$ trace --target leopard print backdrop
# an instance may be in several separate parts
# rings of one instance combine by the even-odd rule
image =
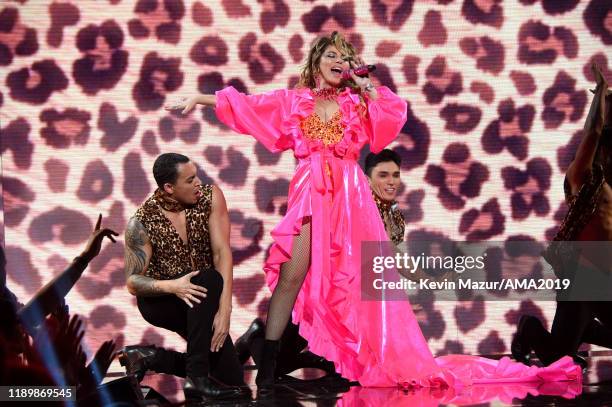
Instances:
[[[235,266],[234,305],[231,334],[235,339],[255,316],[264,314],[269,296],[261,269],[270,241],[269,233],[286,209],[286,193],[295,162],[290,152],[273,156],[251,138],[232,133],[216,119],[212,110],[202,108],[185,117],[165,112],[161,106],[171,98],[211,92],[228,85],[250,94],[294,85],[310,43],[318,34],[339,30],[353,42],[366,62],[378,65],[373,80],[390,88],[408,101],[408,120],[392,147],[403,157],[400,201],[411,236],[466,240],[549,239],[564,212],[562,178],[579,142],[593,82],[588,64],[597,60],[611,81],[609,54],[612,37],[612,3],[608,0],[229,0],[207,1],[159,0],[119,0],[77,1],[18,0],[2,2],[0,17],[0,83],[3,220],[9,285],[24,302],[81,251],[99,211],[104,214],[104,224],[122,233],[130,216],[154,189],[151,166],[159,152],[183,152],[198,163],[201,180],[221,186],[229,203]],[[182,349],[185,343],[175,335],[145,324],[124,285],[122,241],[105,246],[67,298],[68,304],[87,321],[87,342],[93,348],[110,336],[120,336],[119,345],[145,342]],[[529,301],[444,303],[423,297],[419,317],[433,352],[506,353],[519,315],[527,311],[550,323],[554,304]],[[148,378],[169,394],[180,385],[169,377]]]

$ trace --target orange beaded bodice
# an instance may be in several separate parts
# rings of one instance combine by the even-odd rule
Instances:
[[[318,114],[314,112],[302,120],[301,125],[300,125],[304,135],[307,139],[314,140],[319,140],[326,146],[332,145],[337,143],[343,138],[343,129],[341,123],[342,115],[339,109],[327,122],[323,122],[320,118]]]

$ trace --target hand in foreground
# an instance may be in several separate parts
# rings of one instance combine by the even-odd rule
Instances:
[[[193,110],[197,104],[197,97],[193,97],[189,98],[185,97],[181,97],[181,98],[174,101],[168,103],[164,105],[164,109],[168,111],[177,110],[182,110],[181,114],[187,114]]]
[[[95,355],[87,367],[87,370],[90,374],[94,384],[94,387],[100,384],[102,379],[104,378],[115,356],[115,349],[116,345],[114,340],[106,340],[100,347],[95,354]]]
[[[193,308],[193,302],[198,303],[202,302],[197,297],[205,298],[207,290],[206,288],[196,284],[191,283],[190,279],[200,273],[199,269],[198,271],[191,272],[181,277],[174,280],[170,280],[170,292],[174,294],[186,303],[191,308]]]
[[[84,374],[85,369],[86,355],[82,347],[82,340],[84,336],[83,322],[78,316],[74,315],[69,319],[63,319],[59,321],[51,319],[46,319],[47,335],[43,334],[36,338],[37,341],[41,341],[51,347],[52,351],[57,359],[57,366],[52,367],[59,370],[64,377],[67,383],[74,385],[80,384]]]
[[[117,243],[113,237],[114,236],[118,236],[118,233],[112,230],[107,228],[101,229],[102,216],[100,213],[94,230],[90,236],[85,248],[80,257],[82,257],[85,261],[89,262],[99,254],[101,249],[102,242],[105,237],[108,237],[113,243]]]

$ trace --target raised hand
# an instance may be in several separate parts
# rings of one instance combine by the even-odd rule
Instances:
[[[361,57],[357,57],[356,59],[350,59],[349,64],[351,69],[350,73],[353,80],[362,90],[372,85],[372,83],[369,76],[362,77],[355,74],[352,70],[362,66],[366,65]]]
[[[596,83],[598,87],[602,87],[607,88],[607,82],[598,64],[592,62],[591,67],[592,73],[594,74]]]
[[[53,369],[61,369],[61,373],[68,384],[75,385],[80,383],[85,368],[86,356],[82,348],[81,344],[84,334],[81,320],[76,315],[68,320],[66,319],[59,321],[52,317],[46,320],[44,326],[45,333],[39,333],[36,339],[37,346],[41,346],[48,351],[54,352],[57,359],[57,365],[50,368]]]
[[[90,237],[87,243],[84,251],[82,252],[81,257],[88,262],[90,261],[98,255],[101,249],[102,242],[105,237],[109,238],[113,243],[117,243],[113,237],[114,236],[118,236],[118,233],[112,230],[107,228],[101,229],[102,214],[100,214],[97,221],[95,228]]]
[[[105,376],[115,356],[115,340],[108,340],[103,343],[97,351],[94,357],[87,367],[87,370],[91,376],[95,386],[99,385],[101,381]]]
[[[191,283],[190,279],[200,273],[199,269],[198,271],[191,272],[182,277],[171,281],[170,292],[174,294],[186,303],[191,308],[193,307],[193,303],[199,303],[202,301],[197,297],[205,298],[207,290],[206,288],[196,284]]]
[[[182,114],[187,114],[193,110],[199,101],[197,97],[186,98],[188,97],[181,97],[181,98],[168,103],[164,105],[164,109],[169,111],[176,110],[182,110]]]

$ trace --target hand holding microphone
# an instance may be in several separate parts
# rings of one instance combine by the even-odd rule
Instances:
[[[352,79],[361,90],[369,95],[373,99],[377,99],[378,95],[374,86],[370,80],[368,74],[376,69],[374,65],[368,65],[358,56],[355,60],[351,56],[346,58],[351,68],[342,72],[342,78],[345,80]]]
[[[377,67],[374,65],[363,65],[356,68],[342,71],[342,79],[346,80],[350,80],[352,78],[351,73],[353,73],[357,76],[362,77],[367,77],[369,73],[374,71]]]

